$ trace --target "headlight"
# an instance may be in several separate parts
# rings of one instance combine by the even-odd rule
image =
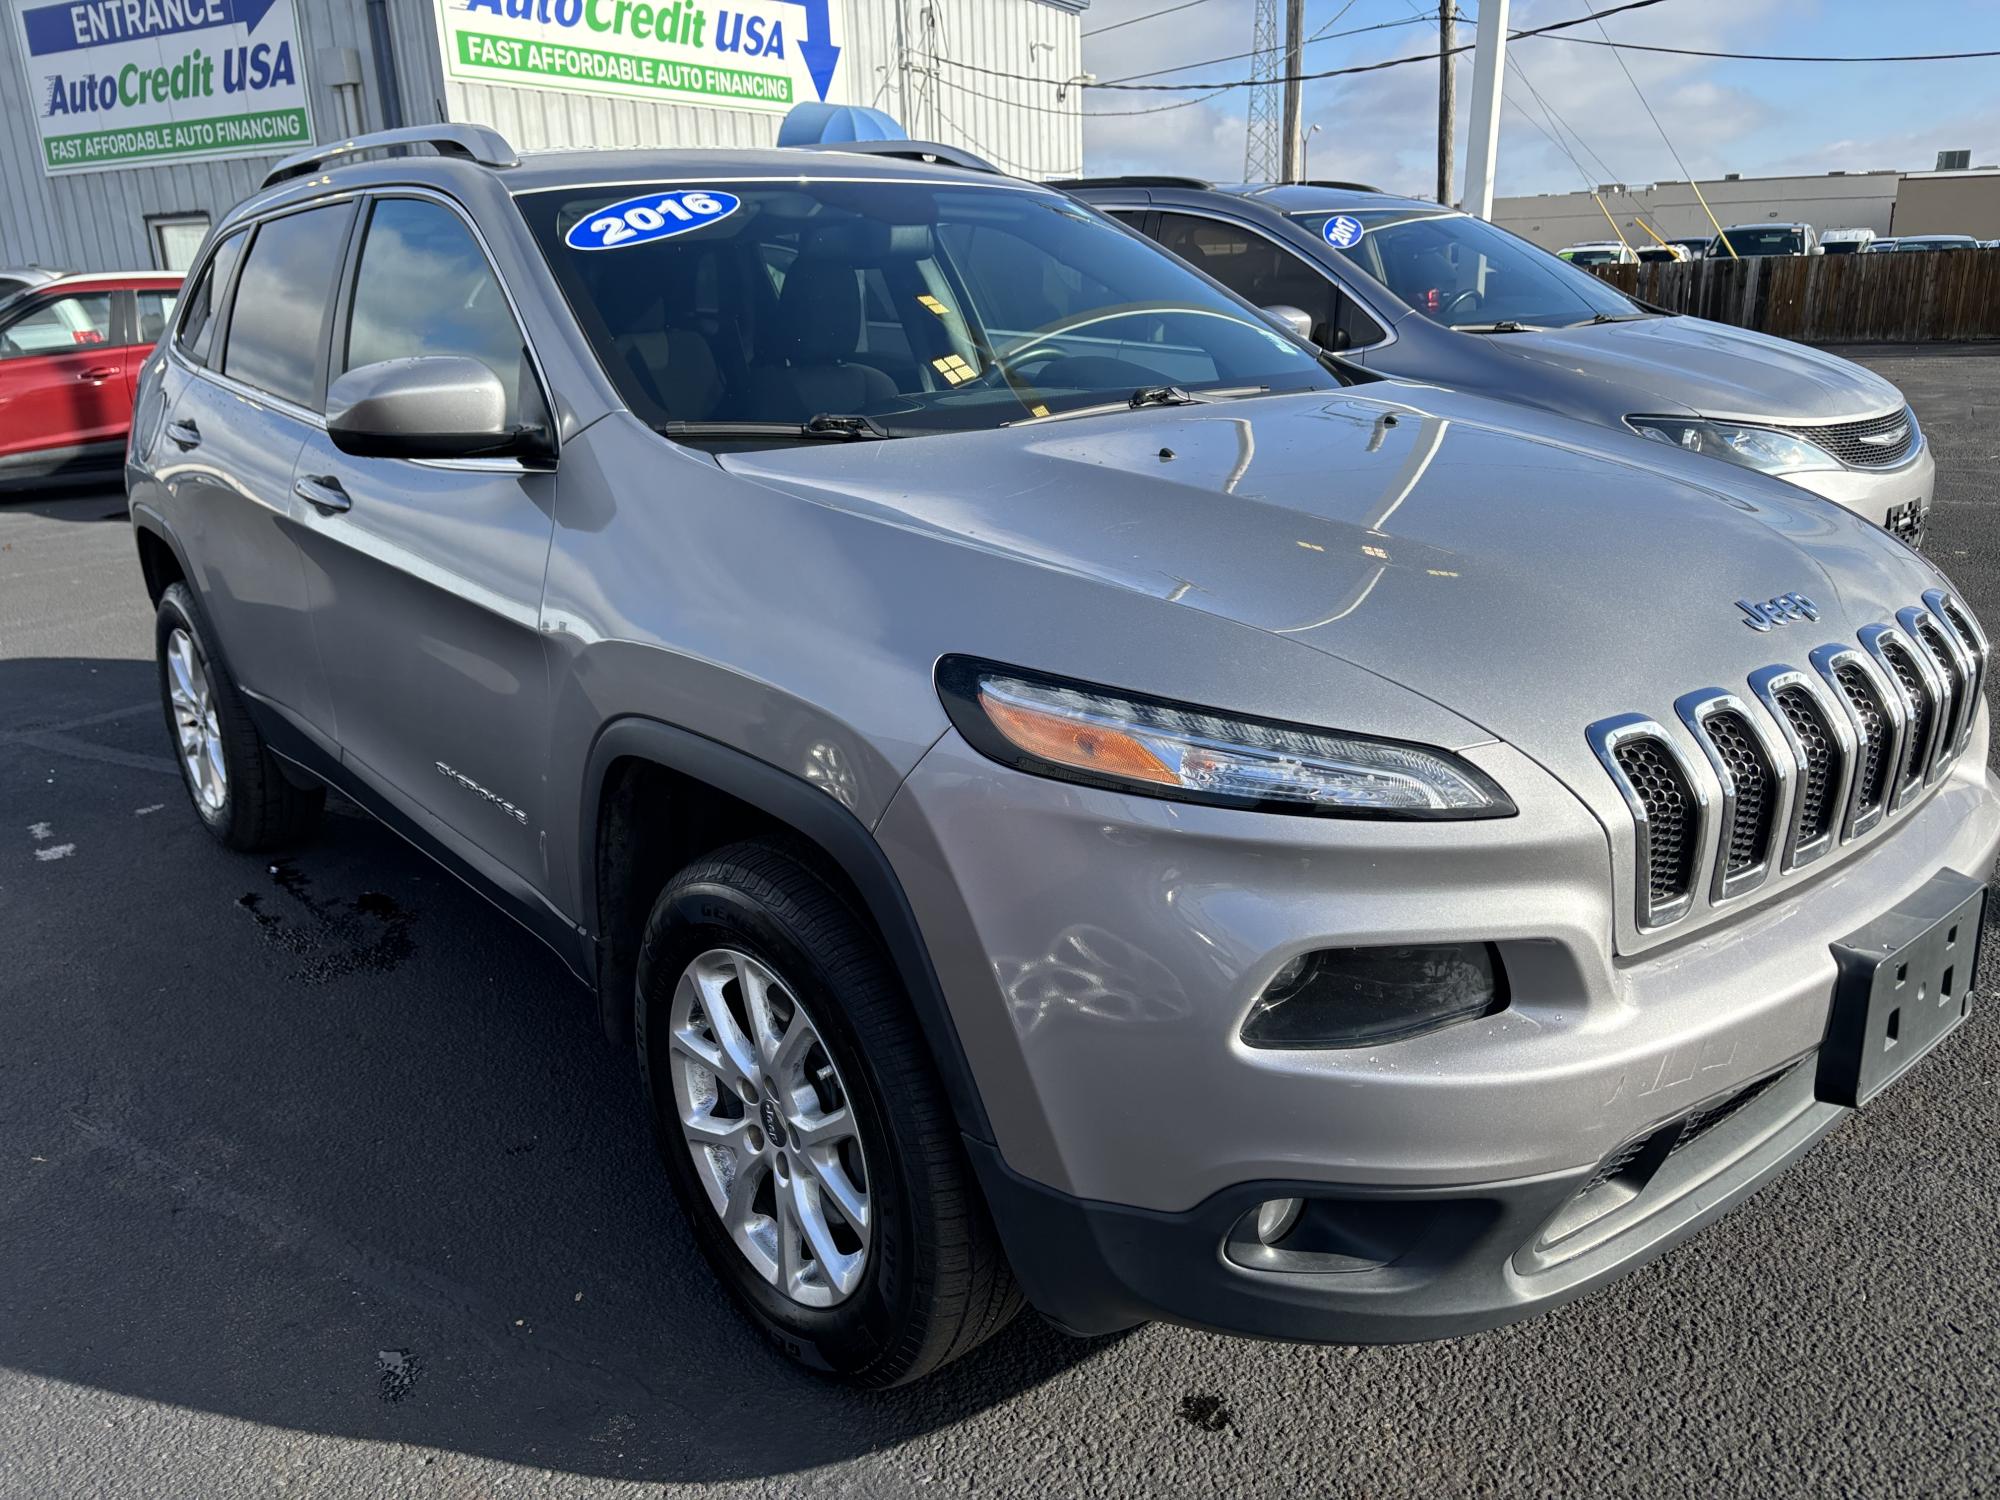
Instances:
[[[946,656],[937,667],[939,689],[951,721],[969,743],[994,760],[1035,774],[1142,795],[1267,812],[1388,819],[1462,819],[1512,816],[1517,810],[1492,779],[1454,754],[1419,745],[1236,716],[1061,680],[970,658]]]
[[[1827,451],[1798,437],[1768,428],[1716,422],[1636,415],[1625,418],[1628,425],[1642,436],[1770,474],[1782,474],[1812,470],[1838,470],[1843,466]]]

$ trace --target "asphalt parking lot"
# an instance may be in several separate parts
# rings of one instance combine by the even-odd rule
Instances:
[[[1030,1318],[926,1386],[878,1397],[846,1392],[797,1373],[740,1324],[694,1255],[653,1158],[633,1064],[605,1045],[582,994],[532,940],[359,814],[330,816],[320,840],[270,861],[220,851],[187,810],[156,704],[150,619],[119,494],[109,489],[0,497],[0,1497],[114,1496],[1099,1495],[1951,1495],[1990,1487],[2000,1446],[2000,1014],[1983,1007],[1925,1065],[1742,1210],[1633,1276],[1540,1320],[1446,1344],[1381,1350],[1252,1344],[1160,1326],[1098,1343],[1071,1342]],[[1910,395],[1940,459],[1930,548],[1988,621],[2000,620],[2000,349],[1868,355]]]

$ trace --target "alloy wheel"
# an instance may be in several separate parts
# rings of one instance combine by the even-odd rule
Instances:
[[[691,960],[677,982],[669,1014],[673,1094],[681,1129],[698,1177],[732,1242],[762,1278],[793,1302],[812,1309],[834,1306],[858,1289],[866,1267],[873,1219],[868,1173],[851,1097],[828,1050],[792,986],[765,963],[739,950],[716,947]]]
[[[217,710],[202,658],[187,629],[176,627],[169,636],[167,658],[169,694],[182,768],[197,802],[210,814],[221,810],[228,792],[227,772]]]

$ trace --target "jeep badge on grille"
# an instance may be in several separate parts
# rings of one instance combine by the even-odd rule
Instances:
[[[1819,613],[1813,601],[1797,592],[1789,592],[1764,601],[1755,602],[1739,599],[1736,603],[1746,616],[1745,624],[1759,632],[1768,631],[1775,625],[1787,624],[1798,620],[1817,621]]]

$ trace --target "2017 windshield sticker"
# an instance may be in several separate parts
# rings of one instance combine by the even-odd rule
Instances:
[[[1360,220],[1348,215],[1336,215],[1327,221],[1323,231],[1323,236],[1329,244],[1338,249],[1350,249],[1362,239],[1365,229]]]
[[[628,247],[669,237],[713,224],[737,210],[741,200],[730,193],[702,190],[684,190],[658,194],[648,194],[610,205],[587,216],[569,229],[564,244],[578,251],[595,251]]]

